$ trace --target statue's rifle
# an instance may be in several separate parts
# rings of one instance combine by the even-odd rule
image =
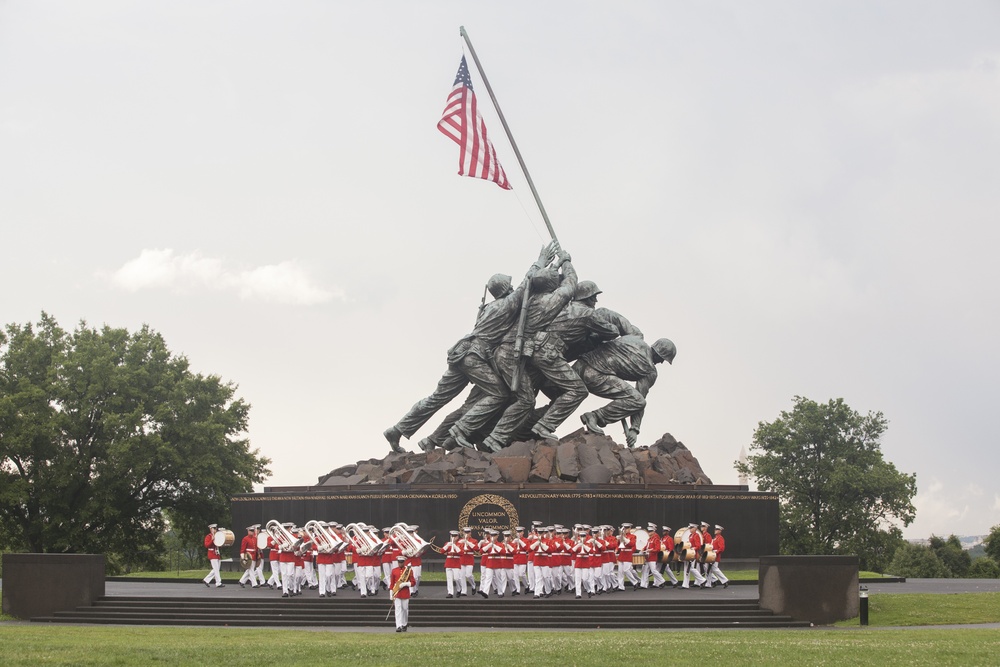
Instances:
[[[460,34],[466,43],[500,120],[544,221],[552,240],[558,242],[555,232],[542,203],[519,150],[504,116],[499,106],[495,95],[482,67],[468,34],[463,25],[460,29]],[[512,391],[516,392],[520,383],[520,377],[523,373],[523,364],[522,355],[524,347],[524,328],[530,294],[530,276],[524,284],[524,290],[515,341],[516,363],[511,385]]]

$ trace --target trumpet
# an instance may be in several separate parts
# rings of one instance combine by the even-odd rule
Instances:
[[[315,520],[311,520],[305,524],[304,529],[316,546],[318,551],[322,553],[339,553],[347,547],[347,543],[340,539],[336,534],[321,523]]]
[[[271,520],[265,525],[265,530],[273,539],[282,551],[289,552],[294,552],[301,546],[302,540],[297,538],[279,522],[275,520]]]
[[[432,546],[420,537],[416,532],[410,533],[407,529],[406,524],[397,524],[390,529],[389,535],[399,546],[403,555],[409,558],[418,557]]]

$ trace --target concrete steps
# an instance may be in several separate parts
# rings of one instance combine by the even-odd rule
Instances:
[[[446,627],[570,629],[605,628],[740,628],[801,627],[810,625],[760,609],[756,600],[666,600],[640,597],[618,598],[603,596],[578,600],[564,596],[537,600],[521,597],[485,600],[478,597],[451,599],[417,598],[410,601],[410,626],[415,627]],[[385,619],[392,605],[386,596],[364,599],[348,594],[330,598],[261,598],[147,597],[105,596],[90,606],[31,619],[33,622],[150,625],[287,627],[391,627],[393,618]]]

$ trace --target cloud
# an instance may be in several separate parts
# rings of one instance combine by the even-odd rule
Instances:
[[[345,300],[345,294],[339,289],[329,290],[315,284],[305,269],[294,260],[249,268],[229,268],[223,259],[202,256],[196,252],[176,256],[172,249],[143,249],[139,256],[126,262],[110,276],[111,284],[130,293],[152,289],[169,289],[180,292],[206,288],[224,292],[235,292],[241,299],[298,305],[316,305],[336,299]]]
[[[982,516],[975,511],[984,506],[983,498],[984,494],[982,487],[974,483],[967,483],[957,490],[946,485],[936,478],[932,478],[925,489],[920,489],[912,501],[918,513],[914,523],[904,529],[904,537],[925,538],[931,534],[942,535],[956,534],[961,535],[981,534],[989,530],[989,526],[982,526]],[[993,510],[1000,509],[1000,495],[996,495]]]

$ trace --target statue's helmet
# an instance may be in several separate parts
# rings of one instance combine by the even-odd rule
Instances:
[[[561,276],[557,270],[550,267],[537,271],[531,280],[531,289],[533,293],[544,293],[554,291],[559,285],[561,280]]]
[[[676,348],[673,342],[666,338],[660,338],[651,345],[652,350],[661,358],[671,364],[676,355]]]
[[[487,288],[494,298],[500,298],[506,295],[512,291],[512,277],[508,275],[498,273],[492,276],[487,283]]]
[[[603,293],[593,281],[585,280],[579,282],[576,289],[574,300],[580,301],[597,295]]]

